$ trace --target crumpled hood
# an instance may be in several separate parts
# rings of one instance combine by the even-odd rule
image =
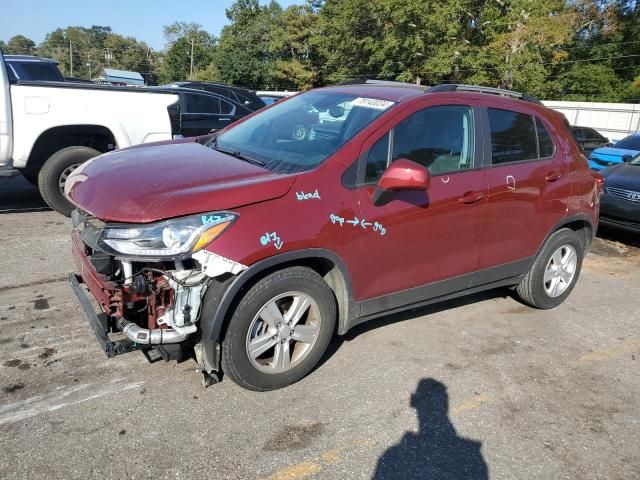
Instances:
[[[180,141],[110,152],[90,160],[74,171],[67,181],[65,193],[76,206],[103,221],[139,223],[145,223],[192,214],[220,210],[227,210],[254,203],[281,197],[289,191],[295,179],[295,175],[277,175],[263,168],[221,153],[202,145],[194,141]]]

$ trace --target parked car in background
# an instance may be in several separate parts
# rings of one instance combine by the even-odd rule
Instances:
[[[298,92],[284,91],[277,91],[279,90],[272,91],[268,91],[257,91],[256,93],[263,101],[266,105],[270,105],[284,99],[296,94]]]
[[[11,82],[30,80],[31,81],[66,81],[57,66],[58,62],[52,59],[34,56],[24,55],[5,55],[4,60],[8,77]]]
[[[572,126],[571,130],[578,144],[583,150],[585,155],[588,158],[593,150],[603,147],[608,147],[614,145],[611,141],[592,128],[579,126]]]
[[[250,110],[219,95],[198,90],[175,88],[160,89],[137,87],[123,87],[65,82],[54,61],[20,59],[8,66],[0,55],[0,175],[5,176],[21,173],[31,182],[36,185],[47,204],[60,213],[70,215],[72,206],[63,194],[66,179],[75,168],[87,160],[102,153],[137,144],[171,139],[177,137],[207,134],[213,129],[223,128],[241,116],[249,114]],[[25,80],[26,73],[51,72],[58,72],[46,74],[58,81]]]
[[[605,179],[603,195],[601,201],[600,220],[601,224],[640,233],[640,154],[629,162],[619,163],[600,172]]]
[[[166,86],[176,86],[186,88],[202,90],[221,95],[231,100],[236,103],[243,105],[251,111],[256,111],[265,106],[265,103],[258,96],[255,91],[242,87],[217,83],[200,81],[181,81],[172,83]]]
[[[177,92],[180,96],[179,104],[180,118],[180,134],[187,137],[207,134],[227,127],[239,119],[249,115],[254,112],[247,105],[239,103],[225,96],[207,91],[173,86],[174,87],[150,87],[158,91]]]
[[[183,349],[194,349],[206,384],[220,371],[245,388],[265,391],[290,385],[309,373],[321,359],[335,331],[342,336],[356,325],[383,315],[492,288],[513,286],[524,303],[545,310],[561,304],[570,294],[580,274],[582,260],[596,230],[600,190],[561,114],[544,107],[538,100],[515,92],[458,85],[424,88],[413,85],[345,85],[309,91],[273,105],[215,135],[127,149],[94,159],[71,174],[64,191],[78,208],[73,214],[72,250],[78,272],[68,277],[105,354],[112,356],[141,349],[151,358],[180,359]],[[301,124],[326,112],[340,124],[332,137],[307,136],[299,141],[274,137],[274,127],[284,121]],[[101,307],[99,316],[83,284]]]
[[[633,134],[621,140],[610,147],[601,148],[594,150],[589,158],[589,164],[592,169],[598,171],[619,163],[629,162],[640,153],[640,134]]]
[[[264,95],[260,95],[259,97],[265,104],[267,106],[271,105],[276,102],[283,99],[283,97],[279,97]]]

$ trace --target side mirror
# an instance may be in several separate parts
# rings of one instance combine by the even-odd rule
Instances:
[[[632,156],[630,155],[623,155],[622,158],[623,162],[627,163],[631,161],[632,160]]]
[[[380,206],[389,202],[394,192],[402,190],[420,190],[424,191],[428,189],[430,185],[430,175],[427,168],[415,162],[402,158],[394,161],[386,170],[379,181],[373,195],[373,205]]]

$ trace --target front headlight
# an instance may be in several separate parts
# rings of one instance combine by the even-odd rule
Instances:
[[[99,240],[102,246],[118,255],[150,258],[167,257],[179,257],[199,251],[216,238],[238,218],[236,214],[224,212],[215,212],[168,220],[148,225],[137,225],[107,226],[103,231]]]

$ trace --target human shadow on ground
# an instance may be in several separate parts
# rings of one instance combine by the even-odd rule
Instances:
[[[482,455],[480,442],[460,437],[448,417],[449,403],[446,386],[437,380],[430,378],[423,378],[418,384],[416,391],[412,394],[410,405],[416,409],[419,425],[419,432],[406,432],[399,443],[389,448],[379,459],[373,480],[410,480],[414,479],[445,480],[488,480],[488,467]]]

